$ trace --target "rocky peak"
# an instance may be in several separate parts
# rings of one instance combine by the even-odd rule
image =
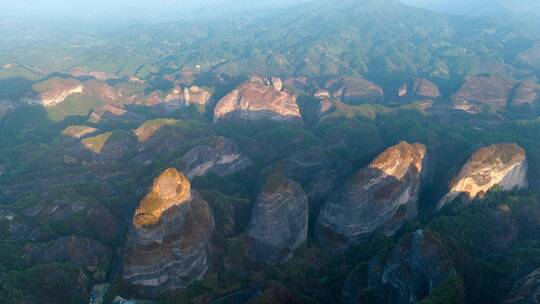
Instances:
[[[219,121],[228,118],[238,118],[250,120],[255,120],[266,119],[282,121],[283,120],[297,120],[301,119],[300,110],[296,100],[296,97],[277,89],[282,86],[281,81],[276,80],[272,83],[259,77],[252,77],[249,81],[242,84],[219,101],[216,106],[214,113],[214,121]]]
[[[346,103],[351,104],[376,103],[382,102],[384,95],[383,89],[375,84],[360,77],[343,77],[338,79],[328,81],[325,86],[326,89],[331,92],[332,96]]]
[[[214,218],[209,206],[202,198],[197,191],[191,189],[190,184],[186,177],[174,168],[166,170],[155,179],[150,191],[140,204],[134,215],[133,224],[128,235],[124,259],[123,276],[130,283],[142,288],[144,293],[154,293],[172,289],[184,288],[195,281],[203,278],[210,266],[210,257],[212,253],[212,237],[215,232]]]
[[[184,175],[174,168],[169,168],[163,172],[160,176],[155,179],[151,189],[147,196],[143,199],[135,213],[133,221],[134,226],[140,228],[154,225],[160,221],[162,214],[174,206],[177,206],[189,200],[191,196],[191,186],[188,179]]]
[[[498,76],[488,75],[481,75],[467,78],[461,87],[452,97],[454,108],[471,112],[478,112],[483,111],[486,106],[491,109],[496,110],[504,109],[507,105],[510,96],[515,84],[512,80]]]
[[[261,190],[253,208],[252,215],[247,230],[247,234],[251,242],[250,251],[252,258],[258,261],[271,262],[278,260],[285,250],[291,251],[297,248],[305,242],[307,238],[309,208],[307,197],[300,185],[293,181],[284,177],[279,173],[274,173],[267,180]]]
[[[441,97],[439,89],[435,84],[426,79],[420,78],[416,78],[402,85],[398,93],[398,97],[402,100],[410,101],[428,99],[436,99]]]
[[[321,210],[318,222],[318,233],[319,239],[323,245],[331,247],[342,247],[350,244],[364,241],[377,232],[391,235],[402,226],[405,221],[411,219],[416,215],[418,195],[421,175],[424,169],[423,165],[426,155],[426,147],[420,144],[411,144],[402,142],[383,152],[366,168],[360,170],[335,193],[326,201]]]
[[[428,230],[419,230],[414,233],[406,236],[394,247],[386,257],[378,256],[371,260],[368,267],[368,280],[369,288],[374,291],[372,295],[376,297],[375,303],[419,303],[424,298],[433,292],[436,288],[449,279],[455,277],[457,273],[453,265],[452,260],[440,239],[432,232]]]
[[[481,197],[488,191],[495,186],[499,186],[502,190],[507,191],[517,188],[523,188],[527,186],[527,163],[525,151],[516,144],[506,143],[502,143],[482,148],[475,152],[461,170],[458,176],[453,182],[449,192],[439,203],[437,207],[439,209],[463,193],[469,199],[473,199],[477,197]]]

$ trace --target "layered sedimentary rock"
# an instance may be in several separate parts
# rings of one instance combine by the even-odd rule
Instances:
[[[534,82],[530,82],[526,81],[528,82],[523,82],[517,85],[514,92],[511,102],[511,106],[531,105],[538,101],[538,99],[540,96],[540,85]]]
[[[515,83],[511,80],[502,77],[494,76],[477,76],[468,78],[457,92],[452,97],[454,108],[469,112],[479,112],[485,109],[499,110],[503,109],[507,106],[509,98],[514,87]]]
[[[282,85],[280,81],[279,84],[275,78],[272,83],[259,78],[254,77],[249,81],[242,84],[230,93],[221,99],[217,104],[214,111],[214,121],[216,122],[224,119],[235,118],[250,120],[254,120],[267,119],[279,121],[294,120],[300,120],[301,116],[299,107],[297,103],[296,97],[285,92],[278,90]]]
[[[346,103],[350,104],[379,103],[383,101],[384,93],[383,89],[371,82],[359,77],[343,77],[339,79],[328,81],[325,86],[329,91],[333,97],[337,98]]]
[[[128,236],[123,264],[123,277],[131,284],[148,288],[154,291],[182,288],[197,280],[201,279],[210,267],[211,240],[214,230],[214,220],[209,206],[196,191],[192,190],[187,178],[175,169],[171,168],[163,172],[154,182],[151,190],[141,202],[133,217],[133,224]]]
[[[25,246],[25,248],[32,260],[36,263],[44,264],[56,262],[68,262],[90,271],[95,271],[100,267],[107,268],[112,260],[113,252],[111,248],[95,240],[87,238],[74,236],[60,238],[50,243],[32,243]]]
[[[515,285],[505,299],[504,304],[536,304],[540,303],[540,269],[536,269],[536,270],[532,272],[519,281]]]
[[[211,173],[221,176],[229,175],[251,166],[252,164],[249,158],[243,155],[237,145],[231,140],[223,137],[219,137],[209,144],[209,145],[197,146],[189,150],[181,159],[181,169],[190,178],[197,176],[202,176]]]
[[[371,260],[368,267],[368,284],[370,289],[374,291],[374,295],[377,299],[374,303],[389,303],[402,304],[418,303],[444,282],[456,276],[456,271],[453,265],[452,260],[439,238],[430,231],[419,230],[414,233],[403,238],[397,246],[393,248],[385,258],[378,256]]]
[[[212,92],[204,89],[197,86],[185,87],[183,89],[179,86],[177,86],[166,96],[164,101],[168,103],[173,103],[181,105],[189,105],[193,104],[198,105],[206,105],[212,96]]]
[[[502,143],[479,149],[473,154],[461,170],[459,174],[452,184],[449,192],[439,203],[437,207],[439,209],[463,193],[468,199],[472,199],[483,196],[489,190],[496,186],[500,187],[504,191],[512,190],[515,188],[523,188],[527,187],[527,161],[525,151],[516,144]]]
[[[33,86],[33,90],[37,93],[37,95],[33,93],[24,97],[23,98],[23,102],[30,104],[37,104],[42,105],[45,107],[51,107],[64,102],[66,98],[74,94],[82,93],[84,88],[83,84],[79,81],[75,79],[71,79],[51,78],[51,79],[41,82]]]
[[[405,101],[409,101],[429,99],[437,99],[441,97],[439,89],[435,84],[426,79],[420,78],[416,78],[402,85],[398,93],[399,99]]]
[[[284,177],[278,173],[274,173],[269,177],[258,196],[252,211],[252,215],[246,233],[250,242],[250,255],[254,260],[268,262],[275,262],[281,257],[284,252],[287,253],[297,248],[305,242],[307,238],[309,209],[308,204],[308,200],[300,185],[295,182]]]
[[[319,215],[317,231],[320,242],[324,245],[333,248],[346,246],[352,243],[362,242],[378,232],[390,235],[402,226],[405,221],[416,216],[418,195],[421,175],[424,168],[424,161],[426,154],[426,147],[420,144],[411,144],[402,142],[383,152],[366,168],[359,171],[325,202]]]

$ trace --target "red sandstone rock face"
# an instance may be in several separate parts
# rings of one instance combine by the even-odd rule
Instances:
[[[451,97],[455,108],[471,112],[478,112],[483,110],[486,106],[490,109],[495,110],[499,110],[503,109],[507,106],[510,96],[515,84],[514,81],[502,77],[494,76],[475,76],[467,79],[458,91]]]
[[[287,93],[277,90],[283,85],[275,79],[271,82],[260,78],[254,77],[249,81],[242,84],[230,93],[221,99],[216,106],[214,113],[214,120],[215,122],[231,118],[237,118],[249,120],[254,120],[267,119],[280,121],[289,120],[301,120],[300,110],[295,97]]]
[[[526,81],[526,82],[519,83],[515,89],[511,103],[512,106],[531,105],[538,101],[538,99],[540,96],[540,85],[534,82]]]
[[[407,83],[403,84],[398,93],[399,100],[408,101],[420,100],[431,99],[437,99],[441,97],[439,89],[435,84],[426,79],[421,78],[417,78],[412,80]]]
[[[328,81],[325,86],[330,92],[332,96],[341,100],[346,103],[352,104],[375,103],[379,103],[383,101],[384,95],[383,89],[371,82],[359,77],[343,77],[339,79]]]
[[[167,289],[173,289],[184,288],[195,281],[203,278],[210,266],[211,244],[211,239],[214,232],[214,218],[209,206],[196,191],[191,189],[190,183],[186,177],[175,169],[171,168],[166,170],[156,179],[149,193],[142,201],[133,218],[133,224],[128,236],[123,264],[123,277],[132,284],[141,287],[150,292],[157,292]]]

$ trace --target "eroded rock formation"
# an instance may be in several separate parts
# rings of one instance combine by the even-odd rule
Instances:
[[[163,172],[154,182],[150,191],[141,202],[133,218],[133,224],[128,236],[123,264],[123,277],[131,284],[144,287],[153,291],[158,290],[183,288],[193,282],[202,278],[210,267],[211,239],[214,232],[214,221],[212,213],[208,205],[196,191],[192,190],[188,178],[174,168],[170,168]]]
[[[230,93],[221,99],[217,104],[214,111],[214,120],[215,122],[230,118],[237,118],[249,120],[254,120],[267,119],[279,121],[292,120],[301,120],[300,110],[296,100],[296,97],[277,89],[282,87],[282,82],[275,79],[271,82],[255,77],[253,77],[250,81],[243,83]]]
[[[384,93],[382,88],[371,82],[359,77],[343,77],[336,80],[331,80],[324,85],[329,91],[333,97],[337,98],[346,103],[351,104],[374,103],[379,103],[383,101]]]
[[[211,173],[221,176],[229,175],[251,166],[252,164],[249,158],[243,155],[237,145],[232,140],[222,137],[218,137],[211,143],[209,145],[197,146],[189,150],[181,159],[181,169],[190,178],[197,176],[202,176]]]
[[[393,248],[385,258],[378,256],[371,260],[368,267],[368,284],[370,289],[375,290],[374,294],[377,298],[376,303],[389,303],[402,304],[418,303],[443,283],[456,276],[456,271],[453,265],[452,260],[439,238],[430,231],[419,230],[414,233],[403,238],[397,246]]]
[[[269,177],[258,196],[252,211],[252,215],[246,233],[251,244],[250,249],[250,255],[254,260],[268,262],[275,262],[281,257],[288,257],[284,255],[297,248],[305,242],[307,238],[309,209],[308,204],[308,200],[300,185],[295,182],[284,177],[278,173],[274,173]]]
[[[486,109],[493,110],[499,110],[503,109],[507,106],[510,95],[515,84],[512,80],[502,77],[486,75],[488,76],[482,75],[468,78],[457,92],[452,97],[454,108],[469,112],[480,112]]]
[[[48,108],[59,104],[65,101],[69,96],[83,92],[84,87],[82,83],[75,79],[71,79],[51,78],[51,79],[41,82],[33,86],[34,93],[28,95],[23,98],[23,102],[30,104],[38,104]]]
[[[441,97],[439,89],[435,84],[426,79],[420,78],[416,78],[402,85],[398,93],[399,100],[410,101],[430,99],[437,99]]]
[[[516,144],[502,143],[479,149],[473,154],[461,170],[458,176],[452,184],[449,192],[439,203],[437,207],[439,209],[463,193],[469,199],[473,199],[482,196],[493,187],[498,186],[504,191],[512,190],[515,188],[523,188],[527,187],[527,161],[525,151]]]
[[[426,154],[426,147],[420,144],[411,144],[402,142],[383,152],[366,168],[359,171],[325,202],[321,210],[318,221],[318,236],[321,243],[328,247],[337,248],[364,241],[374,234],[380,232],[390,236],[402,226],[405,221],[416,216],[421,174],[424,169],[424,161]]]

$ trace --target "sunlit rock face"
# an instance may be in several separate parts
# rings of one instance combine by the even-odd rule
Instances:
[[[63,130],[62,134],[67,137],[75,138],[76,139],[80,139],[85,137],[96,133],[100,131],[99,130],[95,128],[87,126],[81,125],[71,125],[73,126],[69,126]]]
[[[211,143],[209,145],[197,146],[188,151],[181,159],[181,169],[190,178],[197,176],[202,176],[211,173],[221,176],[229,175],[249,167],[252,166],[251,160],[247,157],[243,155],[238,147],[232,140],[222,137],[218,137]]]
[[[185,87],[183,89],[179,86],[177,86],[166,96],[164,101],[168,103],[175,103],[181,105],[192,105],[190,104],[199,105],[206,105],[212,96],[212,92],[197,86]]]
[[[253,77],[250,81],[243,83],[230,93],[221,99],[217,104],[214,111],[214,121],[217,122],[226,119],[234,119],[257,120],[266,119],[280,121],[297,120],[301,120],[301,116],[299,107],[297,103],[296,97],[280,90],[283,85],[279,77],[269,81],[257,77]]]
[[[535,270],[516,283],[515,285],[505,299],[504,304],[536,304],[540,303],[540,268]]]
[[[511,101],[511,105],[514,106],[531,105],[539,101],[540,93],[540,85],[534,82],[526,81],[518,84],[514,91],[514,93]]]
[[[452,260],[442,243],[436,235],[430,231],[419,230],[414,233],[406,236],[385,257],[377,256],[370,261],[368,268],[368,283],[370,290],[373,290],[374,303],[388,303],[405,304],[418,303],[443,283],[457,275]]]
[[[175,169],[171,168],[163,172],[154,182],[150,191],[140,204],[134,215],[133,224],[128,236],[123,264],[123,277],[131,284],[143,287],[151,291],[183,288],[195,281],[203,278],[210,266],[211,240],[214,230],[214,221],[212,213],[208,205],[196,191],[192,190],[188,178]]]
[[[474,113],[486,110],[500,110],[506,107],[510,96],[515,84],[512,80],[496,76],[476,76],[468,78],[457,92],[452,97],[454,108],[468,112]]]
[[[463,193],[469,199],[481,197],[493,187],[498,186],[504,191],[509,191],[515,188],[523,188],[527,187],[527,170],[528,166],[525,151],[516,144],[502,143],[479,149],[473,154],[461,170],[458,176],[454,181],[449,192],[439,203],[437,207],[439,209]]]
[[[307,197],[300,185],[293,181],[284,177],[281,174],[275,173],[269,177],[258,196],[252,211],[252,215],[246,233],[250,242],[250,255],[255,261],[269,262],[273,262],[290,257],[292,251],[306,242],[308,227],[308,218],[309,210]]]
[[[359,77],[341,77],[343,78],[328,81],[325,86],[331,94],[334,97],[346,103],[350,104],[379,103],[383,101],[384,95],[383,89],[371,82]]]
[[[431,99],[437,99],[441,97],[439,89],[435,84],[426,79],[420,78],[416,78],[402,85],[398,93],[398,96],[401,101],[409,101]]]
[[[38,104],[48,108],[59,104],[65,101],[69,96],[83,92],[84,87],[82,83],[75,79],[69,79],[53,78],[39,83],[33,86],[34,92],[24,97],[22,101],[29,104]]]
[[[317,232],[319,240],[324,246],[332,248],[339,248],[364,241],[376,233],[391,235],[404,224],[406,220],[414,218],[417,212],[417,203],[421,174],[424,169],[424,162],[426,155],[426,147],[420,144],[411,144],[402,142],[383,152],[366,168],[359,171],[325,202],[321,210],[318,221]]]

